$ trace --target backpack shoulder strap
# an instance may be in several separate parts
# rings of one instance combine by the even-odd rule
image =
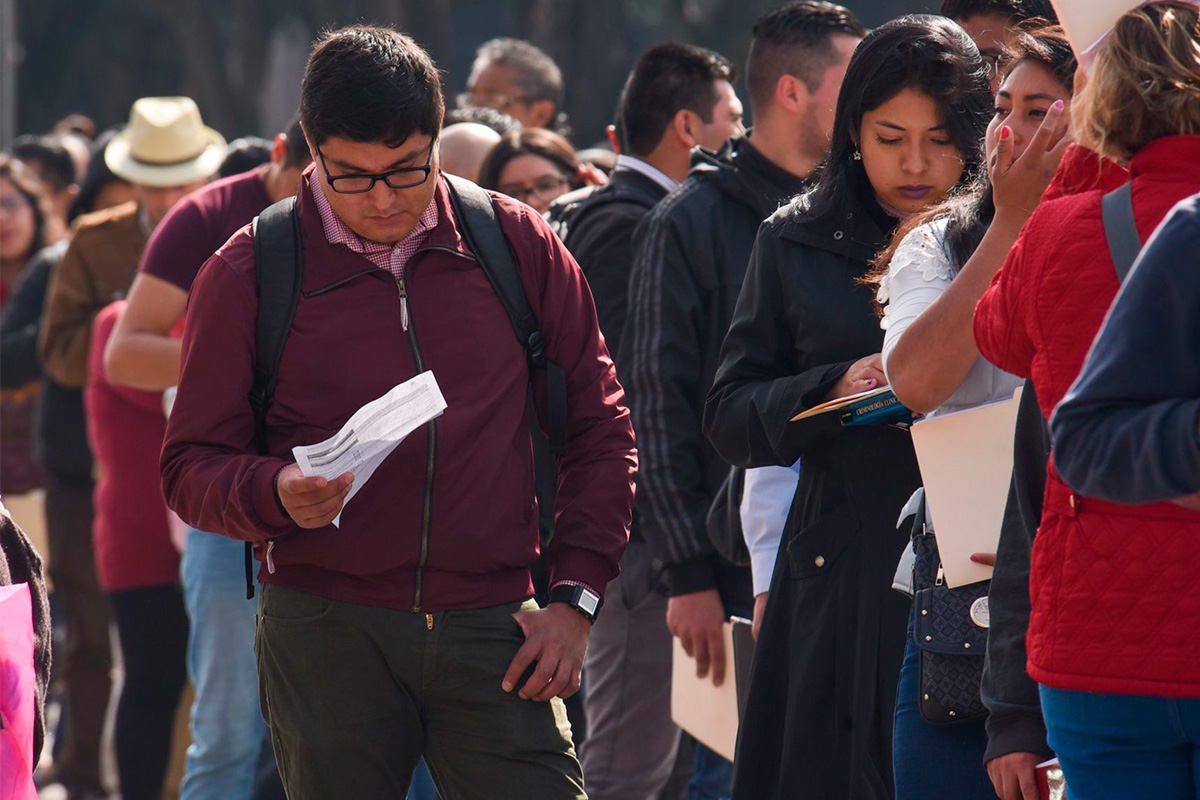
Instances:
[[[444,175],[449,187],[452,206],[462,224],[463,235],[504,306],[517,337],[523,346],[530,347],[530,337],[537,332],[537,322],[531,310],[510,249],[502,231],[494,206],[487,192],[475,184],[455,176]]]
[[[264,209],[252,222],[258,304],[256,320],[254,374],[249,400],[254,415],[256,432],[260,453],[266,453],[265,428],[267,412],[274,394],[282,354],[299,300],[303,273],[303,262],[295,197],[288,197]],[[254,598],[254,584],[252,544],[246,543],[244,556],[247,599]]]
[[[258,311],[256,321],[256,351],[253,386],[250,393],[250,402],[254,412],[260,452],[265,448],[265,418],[274,393],[282,354],[299,300],[303,272],[298,220],[295,210],[295,197],[289,197],[270,206],[258,215],[252,223],[258,296]]]
[[[566,452],[567,407],[565,374],[561,367],[546,358],[544,339],[532,312],[511,251],[500,225],[496,210],[487,192],[470,181],[450,175],[445,176],[453,209],[460,223],[463,235],[505,309],[518,340],[526,350],[531,367],[546,370],[548,385],[548,432],[552,451],[559,456]]]
[[[1136,225],[1131,198],[1131,183],[1127,182],[1120,187],[1105,194],[1102,199],[1102,213],[1106,238],[1119,281],[1122,285],[1142,249],[1142,242]]]

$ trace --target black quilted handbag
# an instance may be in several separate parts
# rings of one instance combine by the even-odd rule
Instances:
[[[914,570],[915,606],[914,639],[919,651],[919,710],[924,720],[935,725],[953,725],[981,719],[988,713],[979,696],[988,631],[988,581],[955,588],[944,586],[941,567],[934,535],[925,532],[923,503],[914,526],[915,565]]]

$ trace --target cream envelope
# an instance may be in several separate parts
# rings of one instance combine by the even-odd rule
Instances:
[[[1016,415],[1021,389],[1017,389],[1014,398],[959,412],[934,417],[914,424],[911,432],[947,586],[956,587],[989,579],[993,569],[970,561],[973,553],[995,553],[1011,481]]]
[[[725,680],[720,687],[714,686],[711,677],[701,678],[696,677],[696,663],[686,652],[680,639],[673,636],[673,662],[671,700],[673,721],[694,738],[728,760],[733,761],[739,722],[738,700],[734,664],[734,649],[731,623],[727,622],[722,626],[727,662]]]

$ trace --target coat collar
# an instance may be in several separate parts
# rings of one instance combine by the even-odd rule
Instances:
[[[782,212],[787,216],[780,234],[782,238],[822,250],[860,262],[869,262],[885,247],[895,228],[895,223],[886,229],[881,223],[884,219],[891,221],[871,198],[855,204],[847,204],[837,215],[820,222],[810,219],[796,200]],[[875,204],[875,208],[867,207],[867,203]]]

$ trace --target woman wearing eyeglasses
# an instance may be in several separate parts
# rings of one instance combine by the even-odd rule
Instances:
[[[605,183],[603,175],[590,165],[580,163],[572,146],[563,138],[548,130],[537,128],[526,128],[506,133],[487,155],[480,169],[479,182],[483,187],[503,193],[528,204],[542,214],[546,214],[554,200],[566,192],[591,184]]]

